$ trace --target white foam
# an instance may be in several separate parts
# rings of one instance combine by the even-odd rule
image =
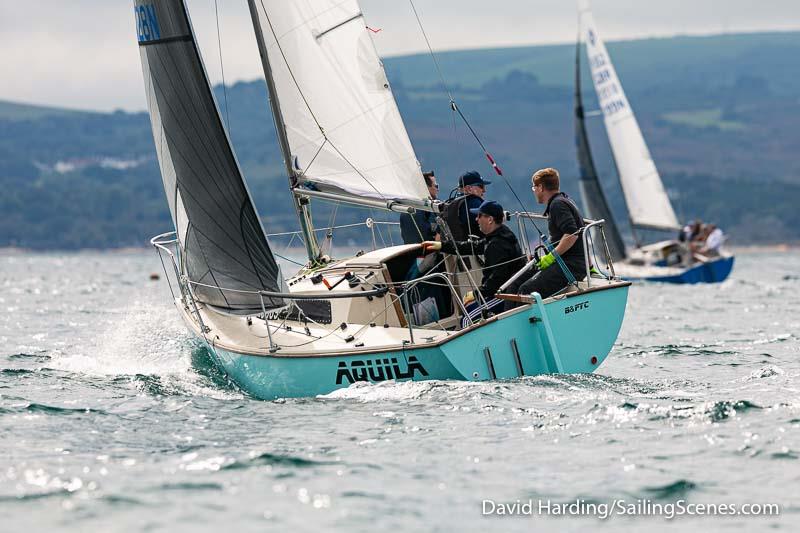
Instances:
[[[178,374],[191,371],[191,338],[172,307],[135,302],[118,319],[108,323],[107,329],[83,349],[79,346],[53,358],[49,366],[63,370],[93,375]]]
[[[318,398],[331,399],[347,399],[356,400],[364,403],[386,401],[397,401],[419,399],[435,389],[444,387],[461,390],[466,387],[480,387],[480,383],[470,382],[446,382],[433,380],[429,381],[407,381],[399,382],[391,380],[378,383],[357,382],[346,388],[338,389],[326,395],[319,395]]]
[[[739,379],[745,382],[751,381],[778,376],[781,376],[785,374],[785,371],[777,365],[767,365],[755,371],[754,371],[748,376]]]

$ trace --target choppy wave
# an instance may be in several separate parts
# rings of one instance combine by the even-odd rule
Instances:
[[[87,407],[83,407],[75,408],[49,405],[38,403],[28,403],[24,405],[5,407],[0,407],[0,414],[5,413],[42,413],[50,415],[65,415],[88,414],[107,414],[104,410]]]
[[[12,503],[13,502],[28,502],[63,496],[69,494],[69,490],[61,488],[63,489],[57,489],[40,492],[31,492],[15,495],[0,495],[0,502]]]
[[[165,491],[220,491],[224,489],[223,484],[211,482],[180,482],[178,483],[167,483],[161,484],[151,489],[156,492]]]
[[[0,374],[11,376],[19,376],[29,374],[36,374],[37,370],[22,368],[6,368],[0,370]]]
[[[38,353],[34,354],[28,353],[17,353],[6,356],[9,360],[32,360],[38,362],[42,362],[50,360],[51,356],[44,353]]]
[[[650,498],[661,500],[670,500],[685,499],[690,493],[699,489],[698,483],[685,479],[680,479],[671,483],[660,486],[644,487],[643,492]]]
[[[325,461],[313,460],[287,454],[264,452],[245,459],[239,459],[230,464],[221,467],[226,470],[235,470],[244,469],[268,465],[273,466],[283,466],[299,468],[303,468],[334,464],[336,463],[332,461]]]
[[[15,330],[9,333],[4,321],[0,337],[10,355],[0,355],[0,419],[6,438],[0,439],[0,457],[9,458],[0,471],[4,519],[43,519],[37,530],[87,530],[111,524],[122,529],[163,528],[179,522],[199,530],[229,527],[258,530],[280,521],[282,530],[418,529],[467,530],[491,527],[525,530],[530,520],[490,522],[480,516],[480,498],[513,500],[523,495],[565,502],[577,494],[599,503],[618,496],[671,502],[681,498],[706,501],[748,500],[754,493],[789,510],[800,452],[796,440],[800,417],[799,307],[784,260],[774,262],[772,273],[754,270],[767,281],[737,279],[719,287],[632,286],[625,324],[613,352],[597,373],[571,376],[547,375],[502,381],[473,383],[447,381],[362,383],[315,398],[261,401],[240,392],[214,364],[207,351],[192,340],[169,302],[167,291],[140,279],[144,260],[130,268],[125,280],[107,270],[126,272],[116,257],[90,260],[90,276],[84,260],[66,261],[56,277],[50,264],[26,278],[33,288],[58,283],[69,291],[48,309],[22,298],[13,302]],[[794,516],[753,524],[792,532]],[[602,523],[605,530],[626,531],[639,522],[615,520]],[[563,529],[594,528],[596,523],[583,516],[578,523],[562,520]],[[710,517],[701,527],[715,528],[722,523]]]

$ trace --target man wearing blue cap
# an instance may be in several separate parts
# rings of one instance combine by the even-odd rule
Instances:
[[[456,200],[456,205],[454,206],[457,210],[459,227],[453,227],[453,221],[450,216],[448,222],[454,239],[458,241],[466,239],[468,235],[475,235],[481,237],[486,236],[476,224],[474,216],[470,214],[472,210],[478,210],[483,203],[486,190],[486,186],[492,182],[483,179],[479,172],[473,170],[462,174],[459,179],[459,187],[465,195],[463,199]]]
[[[428,252],[441,250],[446,253],[480,254],[484,256],[483,275],[479,291],[487,306],[474,306],[476,314],[485,309],[489,311],[503,310],[503,301],[493,298],[500,287],[515,273],[525,265],[525,260],[516,236],[508,227],[503,224],[505,216],[502,206],[494,201],[485,201],[476,209],[470,209],[480,230],[486,236],[477,241],[467,241],[447,242],[427,241],[422,243],[423,251]],[[479,300],[471,290],[464,296],[464,304],[468,306]]]

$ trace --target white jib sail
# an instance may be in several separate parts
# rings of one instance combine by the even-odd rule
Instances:
[[[593,17],[587,2],[581,2],[580,24],[587,48],[588,59],[596,92],[603,115],[610,144],[617,166],[622,187],[632,223],[636,226],[668,230],[680,228],[676,216],[636,119],[613,66],[605,46],[597,31]]]
[[[317,189],[384,200],[403,200],[417,204],[424,203],[429,197],[419,165],[367,26],[356,0],[256,0],[255,4],[286,130],[294,166],[301,183],[313,184]]]

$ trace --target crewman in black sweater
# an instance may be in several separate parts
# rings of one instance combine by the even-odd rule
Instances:
[[[564,193],[560,191],[560,180],[558,170],[545,167],[532,175],[532,190],[539,204],[547,205],[543,215],[548,216],[548,227],[550,243],[554,244],[554,250],[543,256],[538,262],[536,274],[528,279],[521,278],[509,287],[506,291],[526,295],[537,292],[544,298],[554,295],[567,286],[569,282],[562,266],[557,263],[556,254],[560,257],[574,279],[578,281],[583,280],[586,275],[585,253],[583,245],[581,230],[584,226],[583,218],[574,202]]]
[[[478,226],[485,237],[475,241],[446,242],[428,241],[422,243],[424,252],[441,250],[446,253],[454,254],[457,252],[466,255],[484,255],[483,275],[479,290],[487,306],[479,305],[484,302],[476,302],[476,296],[471,290],[464,296],[464,303],[468,311],[472,309],[478,312],[503,310],[503,301],[493,298],[500,287],[525,265],[525,259],[516,236],[503,222],[505,217],[503,207],[495,201],[484,201],[479,208],[469,210],[475,216]]]

